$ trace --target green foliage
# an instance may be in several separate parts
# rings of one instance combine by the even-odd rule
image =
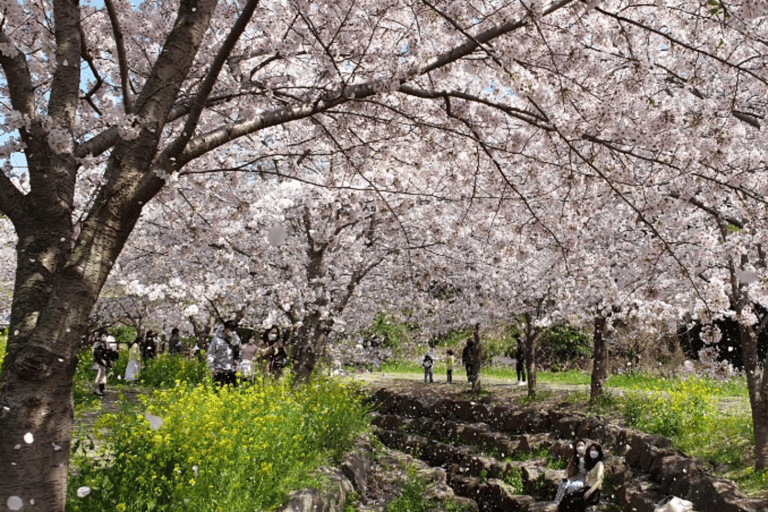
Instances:
[[[411,341],[412,337],[413,326],[405,322],[398,322],[389,317],[385,313],[381,312],[377,314],[373,323],[369,329],[365,334],[366,337],[376,337],[380,340],[383,347],[390,348],[394,350],[400,349],[407,343]]]
[[[138,379],[140,385],[156,388],[170,388],[175,386],[177,382],[186,382],[192,386],[201,383],[209,376],[209,371],[204,363],[195,358],[189,359],[182,355],[171,355],[166,353],[158,355],[155,359],[145,360]],[[123,371],[120,375],[124,375],[125,365]]]
[[[631,394],[626,398],[624,408],[624,415],[627,422],[632,426],[646,432],[660,434],[674,439],[681,440],[684,433],[694,430],[699,431],[704,427],[708,416],[714,416],[716,412],[715,403],[704,382],[695,378],[690,378],[679,382],[665,390],[657,388],[647,389],[643,392]]]
[[[458,350],[465,345],[466,339],[472,336],[472,329],[454,329],[445,333],[434,336],[431,341],[436,347],[452,348],[454,351]]]
[[[89,347],[81,350],[78,355],[78,360],[75,372],[72,391],[74,404],[76,409],[89,408],[95,407],[99,403],[100,399],[93,394],[96,371],[92,369],[94,361],[91,348]]]
[[[2,332],[0,335],[0,372],[2,372],[3,365],[6,351],[7,341],[7,332]]]
[[[547,367],[554,371],[562,371],[582,367],[586,361],[592,357],[592,338],[576,329],[566,325],[556,325],[547,329],[539,335],[537,356],[539,365],[543,367]]]
[[[436,510],[443,510],[447,512],[468,512],[469,508],[461,506],[458,502],[452,500],[447,502],[441,503],[435,499],[425,500],[423,496],[429,484],[426,479],[418,477],[415,468],[411,467],[406,470],[409,477],[402,489],[401,494],[387,505],[386,512],[433,512]]]
[[[116,328],[111,330],[110,333],[114,336],[117,343],[122,347],[126,347],[136,338],[137,334],[136,329],[131,326],[120,326]]]
[[[101,416],[94,429],[97,445],[101,443],[104,457],[87,456],[78,449],[73,456],[77,474],[70,480],[67,510],[71,512],[112,510],[127,511],[270,510],[283,503],[289,491],[306,486],[308,475],[324,464],[337,462],[358,436],[369,429],[368,411],[362,404],[356,389],[336,381],[319,379],[306,386],[291,388],[288,379],[263,381],[234,388],[215,389],[209,385],[188,386],[183,382],[170,389],[157,391],[145,401],[146,413],[125,412]],[[77,488],[88,486],[92,490],[84,499],[76,496]]]

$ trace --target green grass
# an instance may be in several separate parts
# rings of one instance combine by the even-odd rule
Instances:
[[[442,510],[446,512],[469,512],[470,508],[464,507],[454,500],[449,500],[446,502],[440,502],[434,499],[424,500],[424,494],[431,482],[418,476],[415,467],[407,467],[406,471],[408,475],[408,479],[402,488],[400,495],[388,504],[385,510],[387,512],[432,512],[436,510]]]

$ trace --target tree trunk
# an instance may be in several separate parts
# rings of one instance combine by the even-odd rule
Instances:
[[[322,320],[319,313],[315,312],[305,318],[303,323],[298,332],[298,336],[293,351],[292,357],[296,381],[299,382],[307,382],[311,376],[320,358],[324,355],[328,342],[328,338],[333,326],[333,320],[326,319]]]
[[[594,356],[591,380],[590,403],[594,404],[601,397],[605,382],[608,375],[608,352],[607,343],[604,336],[607,321],[606,317],[598,315],[594,319],[594,332],[593,337],[594,349]]]
[[[753,328],[739,324],[739,330],[744,359],[744,366],[747,377],[755,441],[755,470],[761,470],[768,469],[768,373],[760,365],[757,347],[758,334]]]
[[[532,330],[526,329],[525,343],[526,347],[525,348],[527,357],[525,362],[527,375],[528,397],[532,399],[536,397],[536,392],[537,384],[536,380],[537,364],[537,351],[536,340],[538,333]]]
[[[5,510],[11,498],[28,507],[34,503],[35,510],[62,511],[65,504],[73,418],[72,384],[77,362],[77,355],[81,333],[85,332],[89,315],[96,300],[99,286],[93,287],[74,268],[68,268],[56,276],[48,304],[38,313],[36,322],[29,335],[15,328],[9,338],[8,349],[0,381],[0,427],[4,437],[0,449],[0,510]]]
[[[472,349],[472,372],[471,391],[478,394],[481,390],[481,381],[480,372],[482,365],[482,352],[481,341],[479,331],[480,323],[475,323],[473,334],[474,343]]]

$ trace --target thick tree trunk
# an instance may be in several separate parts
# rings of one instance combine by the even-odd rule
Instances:
[[[472,374],[471,391],[478,394],[481,390],[481,378],[480,373],[482,365],[482,352],[481,341],[479,331],[480,323],[475,323],[473,334],[474,343],[472,349]]]
[[[0,510],[6,510],[10,503],[21,503],[26,508],[34,504],[36,510],[59,511],[64,510],[73,420],[72,381],[75,371],[81,333],[85,332],[88,317],[97,297],[97,289],[86,285],[82,276],[70,267],[57,275],[48,304],[40,311],[31,334],[12,332],[0,381],[0,430],[5,438],[0,443]]]
[[[739,328],[750,400],[755,441],[755,470],[761,470],[768,469],[768,373],[761,367],[758,354],[757,345],[758,334],[750,327],[739,324]]]
[[[302,326],[299,330],[297,339],[291,357],[297,382],[304,382],[308,381],[314,371],[317,364],[320,359],[324,354],[328,343],[328,336],[332,330],[333,324],[333,320],[320,320],[320,313],[313,313],[304,319]]]
[[[594,353],[593,367],[591,378],[590,403],[595,403],[601,396],[608,373],[608,352],[607,343],[604,335],[607,321],[606,317],[597,315],[594,319],[593,347]]]

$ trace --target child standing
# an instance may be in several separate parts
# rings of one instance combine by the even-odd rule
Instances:
[[[433,364],[435,359],[433,350],[431,347],[426,354],[422,362],[422,366],[424,367],[424,382],[433,382]]]
[[[455,361],[454,354],[452,350],[448,350],[447,353],[445,363],[446,361],[447,381],[448,383],[452,383],[452,374]]]

